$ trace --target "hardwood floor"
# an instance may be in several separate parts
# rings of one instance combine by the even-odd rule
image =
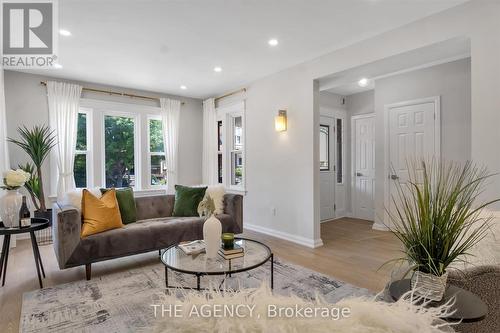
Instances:
[[[322,223],[321,230],[324,246],[317,249],[311,249],[283,240],[247,230],[244,235],[264,242],[270,246],[277,257],[311,269],[361,287],[367,288],[375,292],[380,291],[390,277],[391,266],[387,265],[379,270],[380,266],[389,260],[399,256],[399,246],[397,240],[388,232],[376,231],[371,229],[371,222],[357,219],[344,218],[338,220]],[[0,332],[18,332],[23,292],[39,289],[31,246],[29,240],[22,240],[17,242],[17,247],[10,251],[8,273],[5,286],[0,288]],[[85,279],[85,273],[84,266],[63,270],[59,270],[52,245],[40,246],[41,254],[47,277],[43,281],[45,287]],[[93,278],[113,272],[126,270],[148,264],[158,260],[157,251],[145,254],[98,263],[91,266]]]

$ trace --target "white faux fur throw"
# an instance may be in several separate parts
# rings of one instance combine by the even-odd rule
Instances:
[[[449,305],[436,308],[425,308],[421,305],[415,305],[408,301],[401,300],[395,303],[388,303],[370,298],[347,298],[336,304],[329,304],[319,297],[314,301],[306,301],[298,297],[273,295],[267,286],[263,285],[258,289],[244,289],[240,291],[223,293],[215,291],[201,293],[197,292],[190,292],[184,293],[178,298],[180,291],[174,292],[168,295],[161,295],[159,304],[163,304],[164,311],[170,307],[172,315],[161,316],[161,311],[158,305],[154,332],[218,332],[229,333],[242,332],[315,333],[320,332],[343,333],[438,333],[454,331],[445,323],[438,319],[448,312]],[[349,309],[350,315],[335,321],[333,316],[304,318],[269,317],[276,314],[279,308],[296,309],[296,305],[300,308],[326,308]],[[211,311],[222,305],[229,309],[233,309],[237,305],[254,306],[251,317],[249,307],[242,318],[228,314],[216,317],[212,315],[202,316],[202,305],[206,306],[204,311]],[[174,304],[177,311],[178,317],[173,316]]]

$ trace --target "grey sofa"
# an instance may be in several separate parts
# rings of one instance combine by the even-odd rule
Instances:
[[[126,225],[122,228],[111,230],[83,238],[80,237],[82,223],[80,211],[73,207],[54,205],[53,230],[54,248],[60,269],[85,265],[87,281],[91,278],[91,263],[163,249],[178,242],[194,240],[203,238],[203,225],[204,219],[197,217],[172,217],[175,195],[156,195],[158,196],[139,197],[135,199],[137,212],[137,222]],[[241,233],[243,229],[243,199],[241,195],[231,194],[226,194],[224,200],[224,213],[217,216],[222,225],[223,232]]]

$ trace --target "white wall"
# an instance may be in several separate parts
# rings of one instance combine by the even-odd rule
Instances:
[[[8,132],[8,137],[17,137],[17,127],[21,125],[32,126],[42,124],[48,124],[48,109],[46,93],[46,87],[40,84],[40,81],[51,80],[62,81],[50,77],[11,71],[5,71],[5,89]],[[186,103],[181,106],[179,148],[179,183],[188,184],[201,184],[202,130],[202,104],[201,100],[122,88],[105,86],[83,82],[75,82],[83,86],[101,89],[123,91],[128,93],[153,96],[163,96],[178,99]],[[154,106],[159,106],[157,102],[152,101],[84,92],[81,97],[117,102]],[[15,168],[19,163],[27,162],[27,155],[14,145],[9,144],[10,165]],[[50,162],[47,158],[44,168],[45,179],[49,178]],[[45,185],[48,191],[49,182],[45,181]]]
[[[470,98],[471,92],[470,58],[456,61],[413,71],[376,80],[374,90],[354,94],[346,97],[347,111],[348,118],[357,115],[377,112],[383,114],[385,105],[410,100],[435,96],[441,96],[441,135],[442,157],[446,159],[463,162],[472,158],[470,149],[471,143],[471,102]],[[383,182],[378,182],[376,198],[380,200],[377,204],[383,206],[383,197],[384,191]],[[384,139],[384,127],[376,128],[378,145],[383,145]],[[349,147],[350,147],[351,130],[349,121],[348,133]],[[349,180],[352,175],[352,170],[349,174]],[[350,162],[350,149],[348,162]],[[384,166],[377,165],[380,169]]]
[[[304,80],[305,73],[301,67],[294,68],[258,81],[247,88],[246,99],[246,172],[247,195],[244,200],[244,211],[245,227],[257,227],[258,230],[272,233],[277,236],[287,237],[310,246],[314,246],[314,232],[311,226],[314,185],[311,180],[314,176],[315,163],[316,156],[314,140],[316,132],[310,111],[313,99],[313,80]],[[274,118],[280,109],[286,109],[288,113],[288,131],[280,133],[274,130]],[[273,209],[277,211],[273,216]]]
[[[375,85],[375,107],[377,114],[384,112],[384,105],[428,97],[441,96],[441,155],[444,159],[462,162],[471,159],[471,87],[470,58],[468,58],[411,72],[376,80]],[[376,137],[382,140],[383,132]]]
[[[312,244],[319,239],[319,197],[319,161],[315,148],[318,141],[314,134],[319,124],[319,95],[316,79],[391,56],[450,39],[464,36],[471,39],[471,156],[476,162],[483,163],[495,172],[500,171],[500,154],[491,154],[491,149],[500,142],[500,132],[498,128],[500,121],[498,85],[497,80],[500,74],[500,1],[472,1],[375,37],[325,55],[314,60],[257,81],[249,85],[247,99],[248,149],[247,153],[248,195],[245,202],[245,222],[272,229],[278,232],[308,239]],[[284,107],[289,108],[290,128],[286,133],[278,134],[272,130],[273,118],[278,109]],[[500,196],[500,180],[498,176],[483,195],[489,198]],[[381,146],[377,151],[377,159],[384,160],[385,150]],[[273,203],[278,209],[278,216],[271,216],[270,210]],[[377,116],[376,123],[383,124],[383,119]],[[384,176],[381,169],[377,177]],[[384,207],[377,207],[379,214]]]

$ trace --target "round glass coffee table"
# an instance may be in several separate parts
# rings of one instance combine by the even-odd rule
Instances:
[[[194,289],[201,290],[200,283],[201,276],[207,276],[220,275],[225,277],[229,277],[233,274],[251,270],[260,266],[270,260],[270,274],[271,288],[273,288],[274,281],[273,272],[273,254],[270,248],[266,245],[260,242],[249,239],[235,237],[235,243],[244,248],[244,256],[238,258],[226,260],[219,255],[214,258],[207,258],[206,254],[202,253],[195,255],[188,255],[176,245],[171,246],[162,252],[161,256],[161,260],[165,267],[166,288],[175,288]],[[182,286],[173,286],[169,284],[168,274],[170,270],[196,276],[196,288],[190,288]]]

